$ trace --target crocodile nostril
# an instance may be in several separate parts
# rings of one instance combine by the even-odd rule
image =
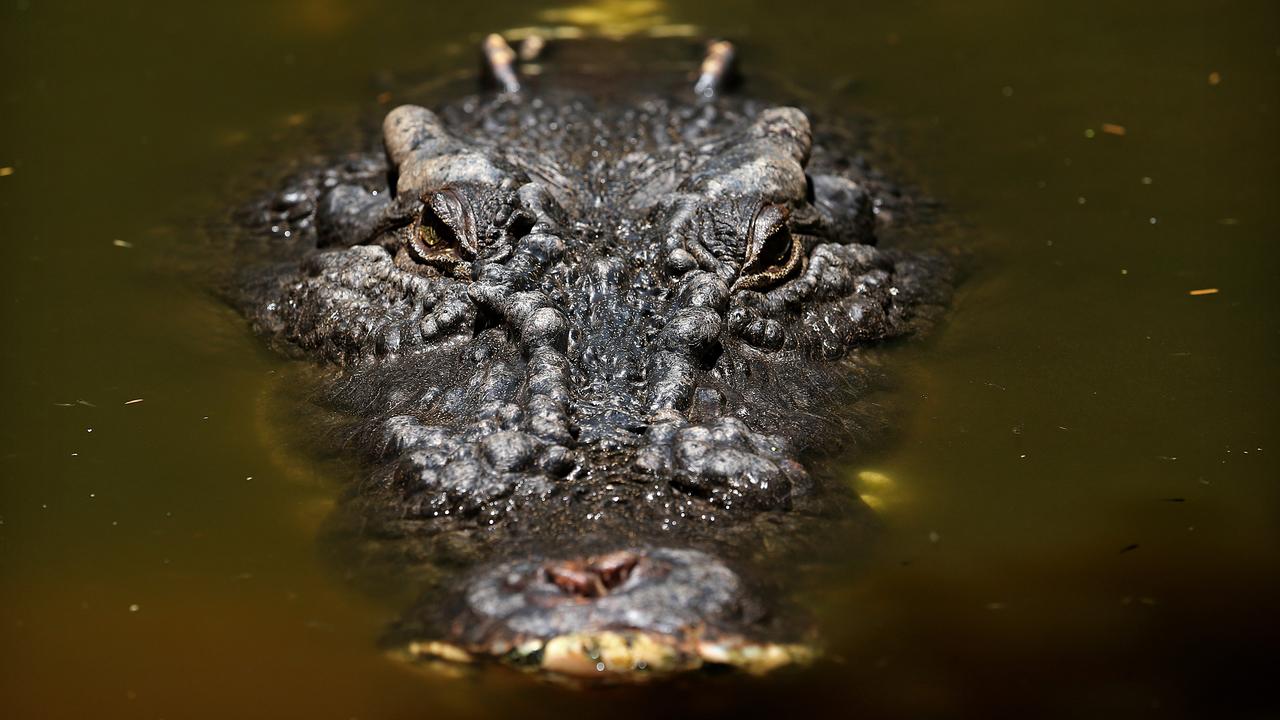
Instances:
[[[571,562],[562,562],[544,567],[544,573],[547,579],[567,594],[585,598],[596,598],[602,596],[607,592],[600,577],[594,573]]]
[[[630,577],[633,571],[640,561],[640,556],[632,552],[620,551],[596,558],[590,567],[598,574],[606,590],[610,591],[624,584]]]
[[[549,563],[543,567],[543,577],[567,594],[587,599],[599,598],[622,586],[629,578],[640,560],[640,556],[633,552],[622,551],[579,560],[568,560]]]

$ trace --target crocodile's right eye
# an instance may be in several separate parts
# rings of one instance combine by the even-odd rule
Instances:
[[[445,272],[453,272],[460,264],[475,259],[478,241],[473,217],[467,202],[457,191],[448,188],[424,193],[421,199],[423,204],[422,212],[411,225],[406,248],[415,262],[433,266]]]
[[[764,290],[775,286],[793,275],[804,262],[803,249],[793,236],[789,227],[790,213],[786,205],[766,204],[758,210],[751,223],[748,233],[746,258],[733,289]]]

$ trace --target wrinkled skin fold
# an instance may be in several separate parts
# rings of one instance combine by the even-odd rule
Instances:
[[[947,266],[938,256],[881,248],[876,240],[910,218],[907,201],[847,149],[816,142],[810,118],[800,109],[726,95],[706,99],[679,85],[634,88],[561,70],[515,93],[490,92],[435,106],[401,105],[384,116],[381,152],[355,154],[290,179],[241,218],[248,235],[288,246],[287,261],[248,271],[240,300],[254,329],[291,354],[332,368],[320,402],[348,418],[347,446],[370,470],[347,491],[331,525],[370,563],[375,556],[422,597],[387,634],[386,643],[406,658],[457,663],[493,659],[564,674],[625,677],[722,663],[762,671],[811,657],[814,640],[786,597],[786,567],[819,554],[838,528],[869,523],[868,510],[824,464],[860,446],[884,422],[869,399],[884,373],[873,349],[884,341],[916,333],[935,317],[947,297]]]

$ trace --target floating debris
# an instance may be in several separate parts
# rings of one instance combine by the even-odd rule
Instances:
[[[9,166],[0,167],[0,177],[3,177],[13,175],[16,169],[10,166]]]
[[[140,609],[140,605],[135,603],[130,605],[128,609],[130,613],[137,613]]]
[[[74,407],[78,405],[86,407],[95,408],[98,406],[86,400],[78,399],[73,402],[54,402],[53,405],[60,407]]]
[[[145,400],[142,398],[137,398],[125,402],[124,405],[131,405],[143,402]]]
[[[1221,291],[1217,288],[1203,288],[1189,291],[1188,295],[1195,296],[1213,295]]]
[[[1221,80],[1221,75],[1218,71],[1213,71],[1208,74],[1208,84],[1212,86],[1216,86],[1220,84]]]
[[[1125,136],[1127,131],[1126,127],[1118,124],[1110,123],[1103,123],[1101,127],[1102,133],[1118,136]]]
[[[390,91],[385,91],[380,93],[376,97],[376,101],[380,104],[384,105],[389,103],[392,99],[393,95]]]
[[[120,239],[113,239],[112,242],[113,246],[126,249],[134,247],[133,243]]]
[[[1124,554],[1138,549],[1141,545],[1134,543],[1123,547],[1119,552],[1119,554]]]

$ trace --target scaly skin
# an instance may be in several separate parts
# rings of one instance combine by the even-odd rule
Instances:
[[[361,452],[372,472],[346,496],[334,521],[367,562],[387,563],[422,594],[386,639],[403,657],[457,663],[494,659],[561,674],[632,678],[715,663],[762,671],[812,657],[813,639],[786,597],[788,566],[818,553],[838,528],[868,523],[870,513],[842,483],[822,472],[823,460],[867,438],[881,422],[868,398],[880,375],[867,347],[916,331],[935,315],[948,294],[944,263],[936,257],[878,248],[877,237],[903,202],[885,181],[835,148],[816,141],[803,111],[732,96],[698,98],[689,86],[632,87],[562,67],[515,93],[486,93],[428,108],[406,104],[387,113],[382,128],[384,152],[361,154],[295,178],[248,213],[247,230],[286,241],[293,258],[254,273],[242,301],[253,327],[281,347],[336,369],[324,403],[350,419],[350,446]]]

